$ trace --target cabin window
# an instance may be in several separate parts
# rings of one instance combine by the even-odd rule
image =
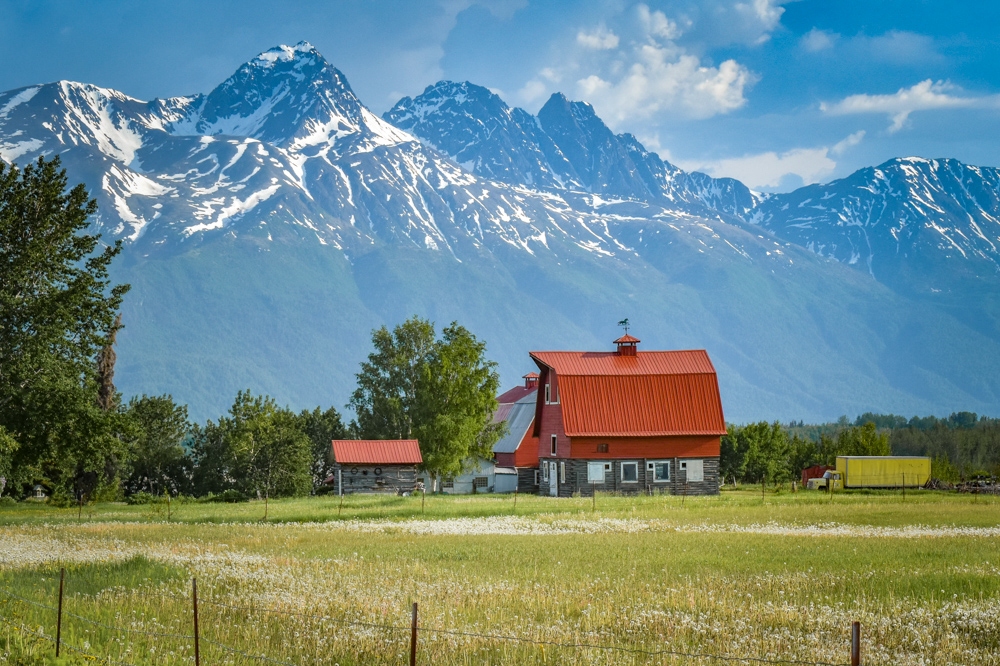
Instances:
[[[566,483],[566,469],[565,462],[560,462],[559,467],[559,483]]]
[[[539,470],[535,469],[533,474],[534,480],[534,485],[538,487],[540,480],[540,474]]]
[[[481,476],[477,477],[474,477],[473,482],[473,486],[478,489],[487,488],[488,484],[488,477]]]
[[[647,469],[650,473],[654,482],[670,482],[670,461],[651,461],[647,463]]]
[[[686,482],[704,482],[703,460],[697,459],[699,460],[692,460],[682,461],[680,464],[680,469],[686,472],[685,478]]]
[[[627,483],[634,483],[638,482],[638,462],[623,462],[621,465],[621,481]]]
[[[597,452],[600,453],[606,453],[609,451],[609,447],[607,443],[602,443],[597,445]]]
[[[553,434],[550,441],[550,456],[557,456],[557,435]]]
[[[604,463],[598,462],[590,462],[588,465],[588,483],[605,483],[605,472],[606,468]]]
[[[442,488],[445,489],[453,489],[454,487],[454,479],[444,479],[442,483]]]

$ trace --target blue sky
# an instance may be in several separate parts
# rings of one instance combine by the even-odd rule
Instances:
[[[92,82],[144,99],[209,91],[255,54],[277,44],[309,40],[346,75],[361,99],[377,112],[441,79],[469,80],[497,91],[507,102],[535,112],[553,91],[591,102],[614,130],[631,132],[664,157],[686,168],[735,177],[762,190],[788,190],[807,182],[826,181],[896,156],[954,157],[973,164],[1000,166],[1000,3],[917,0],[804,0],[789,3],[776,0],[559,1],[497,0],[260,2],[72,0],[0,0],[0,91],[61,78]]]

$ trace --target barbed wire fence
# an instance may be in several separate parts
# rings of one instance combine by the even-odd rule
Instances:
[[[57,657],[64,648],[90,661],[111,666],[139,666],[132,663],[92,653],[89,645],[72,645],[61,636],[64,617],[119,634],[181,641],[193,647],[195,666],[214,661],[202,657],[200,647],[203,643],[221,651],[257,663],[284,666],[301,666],[296,663],[246,651],[203,636],[198,623],[198,608],[205,605],[247,614],[266,614],[287,615],[313,619],[345,626],[405,633],[409,634],[409,666],[418,664],[420,634],[429,634],[479,639],[484,641],[549,647],[578,651],[596,651],[643,657],[651,660],[664,657],[714,663],[801,666],[861,666],[861,627],[858,621],[852,622],[849,660],[840,663],[819,660],[779,659],[662,649],[646,649],[628,646],[534,639],[520,636],[484,633],[420,626],[417,602],[412,603],[410,626],[366,622],[296,611],[255,606],[240,606],[197,597],[197,579],[192,579],[192,593],[190,597],[148,590],[142,592],[191,604],[191,634],[145,631],[107,624],[63,608],[65,569],[61,569],[57,607],[20,596],[6,589],[0,589],[0,594],[14,602],[28,605],[55,614],[57,631],[55,636],[46,633],[41,626],[35,629],[0,614],[0,623],[31,637],[52,643]]]

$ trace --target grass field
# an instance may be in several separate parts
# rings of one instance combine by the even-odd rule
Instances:
[[[59,566],[67,568],[63,639],[77,649],[130,664],[193,664],[191,577],[199,579],[202,664],[271,664],[238,652],[292,664],[403,664],[408,659],[410,603],[420,602],[419,664],[722,664],[722,660],[647,653],[666,651],[759,659],[847,664],[851,620],[863,623],[863,664],[1000,664],[1000,499],[929,492],[845,494],[768,494],[727,490],[721,497],[598,497],[595,511],[590,499],[552,499],[504,496],[428,497],[422,511],[420,498],[347,497],[270,502],[268,523],[261,522],[263,504],[172,504],[169,523],[163,506],[98,505],[79,511],[24,503],[0,508],[0,663],[42,664],[53,644],[28,632],[55,635],[55,612],[37,605],[56,606]]]

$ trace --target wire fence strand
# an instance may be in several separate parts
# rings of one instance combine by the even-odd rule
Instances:
[[[251,654],[211,640],[201,636],[200,640],[205,643],[221,648],[233,654],[238,654],[251,659],[276,664],[283,666],[297,666],[296,664],[271,658],[266,656]]]
[[[60,646],[82,655],[82,656],[104,663],[113,664],[119,666],[134,666],[127,662],[112,659],[111,657],[102,657],[88,652],[62,640],[59,640]],[[23,625],[13,623],[0,616],[0,621],[7,625],[24,633],[44,639],[50,642],[55,643],[57,639],[42,632],[37,632]]]
[[[710,660],[733,663],[768,664],[778,666],[844,666],[839,663],[815,660],[779,659],[687,652],[666,649],[656,650],[622,646],[535,639],[517,636],[492,634],[419,626],[418,631],[428,633],[475,638],[496,642],[511,642],[578,650],[595,650],[656,657],[670,656],[688,659]],[[199,605],[207,605],[248,614],[263,613],[312,618],[342,625],[390,631],[410,632],[411,627],[344,619],[300,611],[271,608],[260,606],[238,606],[208,599],[199,599]],[[119,632],[160,638],[195,639],[192,635],[152,632],[116,627],[64,610],[64,614],[85,622]],[[201,641],[249,659],[286,666],[297,666],[291,663],[263,655],[255,655],[201,636]],[[40,608],[56,612],[56,608],[20,596],[5,590],[0,590],[5,596]],[[190,598],[149,589],[148,593],[178,601],[190,601]],[[53,638],[10,623],[4,620],[7,624],[54,642]],[[102,658],[91,655],[63,642],[67,648],[97,659]],[[124,662],[111,662],[130,666]]]

